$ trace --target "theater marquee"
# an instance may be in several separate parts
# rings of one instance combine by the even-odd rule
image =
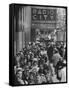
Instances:
[[[50,23],[51,22],[55,22],[56,20],[56,9],[42,9],[32,8],[31,12],[32,10],[32,21],[36,22],[35,21],[37,22],[40,21],[44,21]]]

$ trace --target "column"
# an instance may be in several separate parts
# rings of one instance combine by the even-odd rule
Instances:
[[[22,8],[19,8],[17,19],[17,24],[16,37],[16,51],[17,53],[22,50],[22,44],[23,46],[22,41]]]
[[[24,9],[24,27],[25,35],[26,43],[30,42],[31,40],[31,7],[30,6],[26,6]]]

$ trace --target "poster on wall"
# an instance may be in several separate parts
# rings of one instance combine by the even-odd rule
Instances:
[[[9,7],[9,85],[14,86],[26,86],[37,85],[41,85],[54,84],[67,83],[67,46],[67,40],[64,39],[67,39],[67,7],[61,6],[56,6],[40,5],[22,4],[10,4]],[[56,41],[61,41],[59,42]],[[59,33],[58,31],[59,29]],[[54,41],[55,39],[55,43]]]

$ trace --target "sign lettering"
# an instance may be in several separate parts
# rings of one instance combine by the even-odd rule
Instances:
[[[56,19],[56,9],[42,9],[32,8],[32,21],[55,21]]]

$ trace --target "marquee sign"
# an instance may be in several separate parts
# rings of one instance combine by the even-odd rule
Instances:
[[[53,21],[56,21],[56,9],[42,9],[32,8],[32,21],[51,21],[49,22]]]
[[[55,29],[56,25],[55,27],[55,24],[49,23],[42,23],[42,24],[40,23],[36,24],[38,23],[32,23],[32,27],[43,29],[51,29],[49,28],[54,29]]]

